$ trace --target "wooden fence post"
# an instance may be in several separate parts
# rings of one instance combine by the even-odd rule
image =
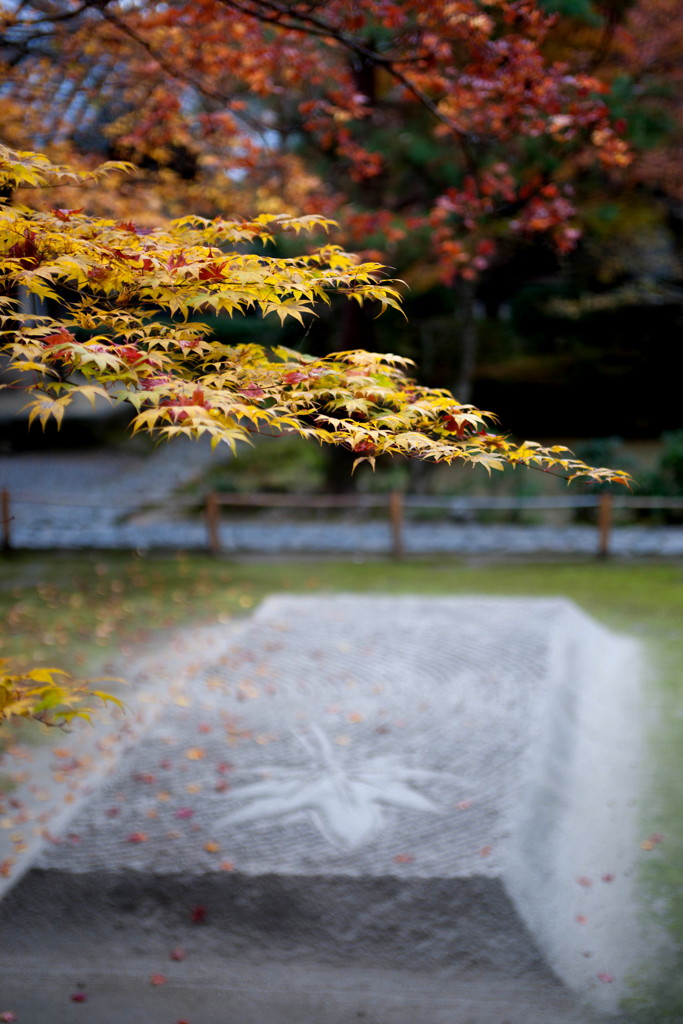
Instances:
[[[604,492],[599,495],[598,514],[598,528],[599,532],[598,555],[601,559],[609,557],[610,542],[610,538],[613,516],[613,497],[611,493]]]
[[[404,553],[403,542],[403,496],[401,492],[397,490],[393,490],[390,494],[389,499],[389,506],[392,542],[392,556],[397,559],[401,559]]]
[[[11,548],[11,531],[10,524],[11,520],[10,511],[10,502],[9,491],[4,488],[0,493],[0,516],[2,543],[2,551],[6,554],[10,552]]]
[[[207,529],[207,538],[209,551],[212,555],[216,555],[220,553],[219,519],[219,508],[217,496],[215,492],[208,492],[206,499],[205,514]]]

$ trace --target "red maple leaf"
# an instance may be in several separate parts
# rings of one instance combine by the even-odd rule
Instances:
[[[36,234],[26,229],[23,236],[23,240],[12,245],[7,252],[7,256],[19,259],[22,267],[27,268],[33,266],[37,263],[38,251],[35,242],[36,238]]]
[[[283,377],[283,383],[288,384],[295,384],[307,379],[307,374],[301,371],[297,370],[286,373]]]
[[[43,339],[43,344],[48,347],[53,347],[57,345],[64,345],[69,344],[75,341],[75,338],[73,334],[64,328],[60,328],[60,330],[56,333],[48,336]]]
[[[199,280],[206,281],[216,281],[223,280],[223,276],[222,272],[227,263],[227,260],[222,263],[209,264],[201,269],[199,273]]]
[[[56,208],[51,211],[60,221],[69,221],[72,216],[82,212],[83,208],[73,209]]]
[[[261,398],[265,395],[265,391],[260,387],[252,383],[244,387],[239,389],[239,393],[246,398],[253,400]]]
[[[352,450],[357,453],[372,453],[376,451],[376,447],[375,443],[368,439],[364,439],[354,443]]]
[[[127,841],[131,843],[140,843],[148,841],[148,835],[143,832],[136,832],[131,834],[127,837]]]

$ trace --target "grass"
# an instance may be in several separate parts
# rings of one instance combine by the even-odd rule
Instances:
[[[354,562],[329,560],[267,561],[229,561],[200,554],[145,557],[116,553],[88,555],[14,555],[0,563],[0,619],[7,625],[0,642],[0,655],[26,663],[56,664],[77,675],[101,671],[112,658],[154,640],[163,640],[164,632],[182,624],[223,620],[250,612],[267,594],[333,592],[444,595],[467,594],[557,596],[569,598],[611,628],[639,636],[647,646],[657,668],[649,682],[651,701],[664,711],[653,745],[657,750],[658,776],[643,816],[643,835],[658,831],[666,838],[644,868],[651,900],[665,899],[668,927],[677,944],[677,954],[658,979],[656,991],[644,984],[632,1008],[638,1019],[649,1024],[663,1024],[683,1020],[683,790],[683,719],[679,717],[683,684],[683,562],[514,561],[471,561],[459,559]]]
[[[437,595],[468,593],[512,595],[558,595],[570,598],[608,625],[640,634],[675,651],[683,641],[683,563],[599,562],[587,560],[531,562],[470,562],[458,559],[353,562],[317,559],[293,561],[227,561],[200,554],[161,557],[108,553],[90,555],[15,555],[0,562],[0,615],[8,627],[0,642],[0,654],[35,659],[39,652],[65,657],[76,665],[101,660],[110,647],[121,648],[148,640],[154,632],[178,625],[247,613],[267,594],[287,591],[293,593],[335,591]]]

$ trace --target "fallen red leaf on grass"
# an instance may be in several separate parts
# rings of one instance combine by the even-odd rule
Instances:
[[[150,978],[150,984],[154,986],[159,986],[165,984],[167,979],[164,974],[158,973],[153,973]]]
[[[185,950],[180,947],[177,947],[170,951],[170,959],[176,961],[181,961],[185,959],[186,955]]]
[[[136,832],[131,834],[127,837],[127,841],[131,843],[139,843],[148,841],[148,835],[143,832]]]
[[[191,910],[190,915],[191,920],[195,923],[201,923],[205,920],[207,911],[205,907],[201,906],[197,906]]]

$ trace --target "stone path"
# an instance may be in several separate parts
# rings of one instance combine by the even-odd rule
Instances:
[[[128,666],[133,714],[95,730],[78,730],[56,748],[16,749],[5,756],[0,769],[14,774],[17,787],[0,811],[0,861],[4,866],[0,927],[4,979],[0,1009],[15,1010],[19,1022],[163,1024],[183,1019],[192,1024],[333,1024],[363,1019],[381,1024],[592,1024],[614,1010],[630,968],[640,956],[633,884],[639,843],[634,819],[642,763],[638,734],[638,647],[611,635],[563,600],[362,598],[271,598],[249,619],[176,636],[170,644]]]

